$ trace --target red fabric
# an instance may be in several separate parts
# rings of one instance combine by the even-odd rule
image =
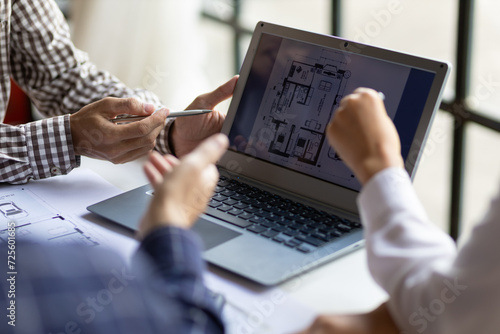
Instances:
[[[32,121],[31,108],[30,100],[26,94],[19,88],[15,82],[11,80],[11,90],[9,103],[3,123],[14,125],[23,124]]]

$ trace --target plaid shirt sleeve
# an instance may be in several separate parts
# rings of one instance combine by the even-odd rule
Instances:
[[[3,182],[18,183],[23,183],[33,179],[40,179],[63,174],[67,174],[73,167],[79,165],[79,157],[75,156],[73,149],[71,135],[69,131],[69,115],[65,115],[35,122],[20,126],[9,126],[4,124],[0,124],[0,133],[2,137],[0,141],[0,177]],[[68,143],[68,145],[61,145],[61,143]]]
[[[9,58],[10,74],[16,82],[29,96],[39,111],[48,117],[53,117],[74,113],[90,103],[106,97],[136,97],[145,102],[160,106],[161,102],[157,96],[150,92],[142,89],[131,89],[107,72],[99,70],[89,60],[87,54],[75,48],[70,39],[69,28],[56,3],[52,0],[19,0],[6,2],[6,6],[12,6],[8,35],[2,35],[2,53],[8,54],[1,57],[2,61]],[[34,123],[18,128],[2,125],[0,132],[2,140],[0,182],[20,183],[32,179],[47,177],[55,174],[46,171],[53,167],[46,151],[38,152],[31,151],[39,148],[57,150],[56,156],[63,157],[64,164],[57,166],[63,175],[78,166],[78,158],[74,156],[71,140],[69,120],[60,118],[46,123]],[[167,141],[171,119],[158,137],[156,149],[163,153],[170,153]],[[64,125],[64,136],[54,136],[55,131],[48,130],[52,124]],[[33,137],[25,137],[31,131],[37,131],[37,140],[33,143]],[[9,146],[9,150],[4,151],[4,146]],[[33,158],[43,158],[32,162]],[[15,152],[13,157],[10,152]]]

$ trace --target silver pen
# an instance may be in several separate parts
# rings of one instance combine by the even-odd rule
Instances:
[[[175,111],[171,111],[167,117],[168,118],[176,117],[191,116],[199,115],[209,113],[213,111],[209,109],[193,109],[191,110]],[[113,119],[109,120],[113,123],[116,124],[125,124],[137,121],[139,121],[146,118],[150,116],[156,112],[161,109],[156,109],[151,115],[143,116],[135,116],[131,115],[129,116],[117,117]]]

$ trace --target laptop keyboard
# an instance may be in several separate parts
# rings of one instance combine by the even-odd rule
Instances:
[[[306,253],[310,252],[319,247],[354,230],[361,228],[361,224],[314,208],[232,179],[221,176],[217,185],[214,195],[208,204],[207,214],[214,216],[234,225],[285,246]]]

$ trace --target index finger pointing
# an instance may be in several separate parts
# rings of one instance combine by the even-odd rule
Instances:
[[[218,133],[210,137],[204,141],[192,152],[185,157],[185,160],[190,160],[201,168],[205,168],[207,166],[211,164],[215,164],[222,156],[226,151],[228,147],[229,143],[228,138],[223,134]]]
[[[205,109],[212,109],[216,107],[220,103],[232,97],[235,86],[239,76],[236,76],[231,79],[211,92],[200,96],[190,105],[196,105]]]

